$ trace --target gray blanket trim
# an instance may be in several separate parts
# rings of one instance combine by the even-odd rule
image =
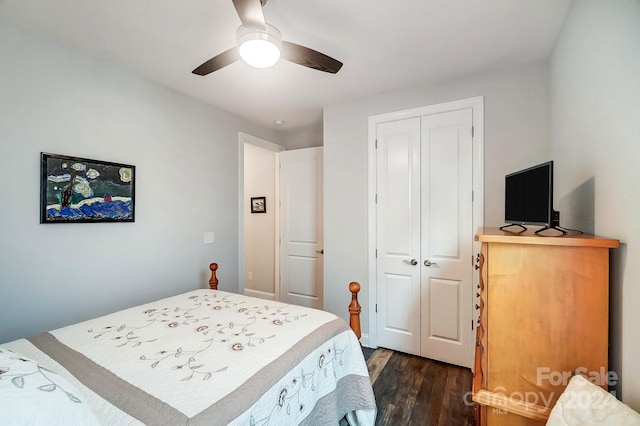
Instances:
[[[279,381],[282,377],[316,348],[331,338],[349,329],[341,319],[336,319],[322,326],[300,340],[288,351],[268,365],[259,370],[250,380],[244,383],[225,397],[204,410],[191,419],[169,405],[125,381],[80,353],[66,346],[49,333],[44,333],[27,339],[35,346],[60,364],[86,386],[116,407],[146,424],[155,425],[201,424],[214,425],[226,425],[255,403],[264,393]],[[340,393],[340,400],[347,393]]]
[[[227,425],[250,407],[268,390],[272,387],[288,372],[314,350],[333,337],[349,329],[341,319],[335,319],[317,329],[302,339],[277,359],[257,372],[254,376],[226,396],[192,418],[189,424],[198,425]]]
[[[348,375],[339,380],[334,391],[326,395],[317,401],[311,413],[299,424],[302,426],[334,426],[349,412],[362,409],[377,409],[375,399],[371,385],[370,378],[357,375]]]
[[[158,399],[125,381],[106,369],[97,364],[82,354],[66,346],[49,333],[44,333],[27,339],[36,347],[59,363],[88,388],[124,412],[146,424],[159,425],[170,425],[187,424],[187,416]]]

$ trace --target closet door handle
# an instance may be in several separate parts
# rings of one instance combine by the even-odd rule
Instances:
[[[405,258],[404,262],[409,263],[409,264],[414,266],[417,265],[418,261],[416,259],[406,260]]]
[[[428,259],[424,261],[424,266],[428,267],[433,266],[438,264],[434,262],[430,262]]]

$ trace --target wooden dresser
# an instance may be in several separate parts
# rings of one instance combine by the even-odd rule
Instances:
[[[609,249],[619,247],[619,241],[588,235],[566,236],[540,236],[528,231],[518,234],[502,231],[496,228],[484,228],[477,231],[476,240],[482,242],[482,250],[477,259],[476,267],[479,271],[480,317],[477,334],[473,390],[478,425],[543,425],[559,396],[576,370],[598,381],[606,389],[608,366],[608,305]],[[549,229],[546,234],[554,235],[555,231]]]

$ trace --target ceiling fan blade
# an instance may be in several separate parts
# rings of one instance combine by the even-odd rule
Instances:
[[[322,71],[334,74],[338,72],[342,67],[343,63],[335,59],[317,51],[297,44],[285,41],[282,41],[282,48],[281,57],[287,60],[300,65]]]
[[[202,76],[206,75],[224,67],[236,61],[240,58],[236,46],[221,53],[205,62],[192,71],[192,73]]]
[[[233,0],[233,3],[239,17],[243,25],[247,27],[265,28],[265,21],[261,3],[261,0]]]

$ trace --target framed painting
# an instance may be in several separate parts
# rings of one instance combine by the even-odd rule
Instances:
[[[251,213],[266,213],[266,197],[251,197]]]
[[[41,153],[41,184],[40,207],[40,223],[82,223],[105,222],[135,222],[135,166],[104,161],[46,153]]]

